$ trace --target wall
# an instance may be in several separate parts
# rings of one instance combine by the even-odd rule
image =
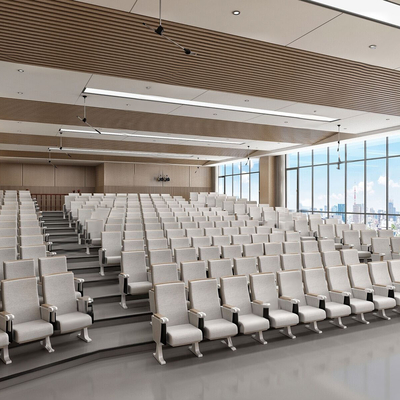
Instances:
[[[101,170],[96,171],[96,190],[103,188],[104,192],[137,193],[168,193],[172,195],[179,195],[188,199],[191,191],[213,191],[214,183],[214,168],[208,167],[198,167],[166,165],[136,164],[130,163],[104,163],[103,184],[101,186]],[[157,177],[161,175],[169,175],[171,182],[158,182]]]
[[[268,204],[273,207],[277,206],[276,205],[276,182],[281,182],[278,180],[276,180],[276,168],[275,161],[276,157],[271,156],[269,157],[260,157],[260,204]]]

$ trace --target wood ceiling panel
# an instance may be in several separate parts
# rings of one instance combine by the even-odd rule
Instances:
[[[400,115],[400,110],[397,106],[400,99],[400,72],[318,54],[176,23],[165,21],[165,29],[172,38],[199,53],[197,57],[187,57],[175,47],[142,26],[143,21],[156,27],[157,21],[151,18],[69,0],[18,0],[14,1],[0,0],[0,32],[1,60],[28,63],[37,65],[179,85],[306,103],[353,109],[367,112]]]

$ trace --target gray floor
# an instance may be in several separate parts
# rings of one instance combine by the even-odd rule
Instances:
[[[64,399],[106,400],[113,399],[161,399],[165,400],[196,399],[305,399],[332,400],[399,399],[400,349],[400,316],[390,313],[394,318],[390,321],[383,321],[369,315],[370,326],[359,325],[349,318],[344,319],[349,328],[343,331],[324,322],[319,325],[324,331],[322,335],[313,334],[301,326],[294,329],[297,340],[287,339],[274,330],[264,335],[269,342],[265,347],[246,337],[233,338],[238,351],[232,353],[219,342],[202,343],[201,347],[204,357],[198,360],[186,348],[166,349],[164,353],[167,364],[160,367],[149,352],[111,358],[90,363],[2,390],[1,397],[17,400],[27,398],[31,400]]]

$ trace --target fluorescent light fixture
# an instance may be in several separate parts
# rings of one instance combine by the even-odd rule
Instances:
[[[216,143],[221,144],[238,145],[242,145],[246,143],[242,142],[239,142],[223,140],[205,139],[191,138],[163,136],[142,134],[133,133],[115,132],[108,132],[101,130],[101,135],[106,135],[123,136],[145,138],[152,139],[169,140],[190,141],[195,142]],[[75,133],[94,134],[98,135],[98,133],[94,131],[90,130],[61,129],[60,129],[60,133]]]
[[[319,5],[367,19],[395,27],[400,28],[400,9],[399,4],[388,0],[385,1],[381,0],[351,0],[353,1],[345,0],[302,0],[310,3]]]
[[[48,150],[50,151],[72,153],[91,153],[110,154],[127,156],[150,157],[155,158],[153,157],[172,158],[182,158],[186,159],[193,158],[193,155],[188,155],[163,153],[145,152],[126,151],[120,150],[96,149],[72,148],[62,147],[61,149],[58,147],[49,147]]]
[[[231,111],[242,112],[266,115],[289,118],[293,118],[321,122],[333,122],[338,120],[337,118],[333,118],[314,115],[300,114],[254,108],[204,102],[193,100],[189,100],[157,96],[107,90],[91,88],[85,88],[83,93],[87,94],[108,96],[113,97],[125,98],[143,101],[148,101],[198,107]]]

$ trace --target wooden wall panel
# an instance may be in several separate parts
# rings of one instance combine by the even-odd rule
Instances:
[[[117,186],[129,186],[133,185],[134,179],[134,164],[128,163],[104,163],[104,186],[110,185]]]
[[[169,182],[163,182],[163,187],[190,187],[190,167],[186,166],[180,166],[164,165],[163,168],[163,176],[169,175],[167,176],[172,180]]]
[[[20,164],[9,164],[1,163],[0,166],[0,184],[3,189],[3,186],[21,186],[22,184],[22,165]]]
[[[59,165],[55,171],[55,186],[59,187],[72,186],[82,186],[82,187],[86,186],[85,179],[86,172],[84,166],[67,166]]]
[[[96,167],[92,167],[86,166],[85,169],[85,186],[88,187],[95,187],[96,185]]]
[[[200,168],[194,167],[190,167],[190,186],[199,187],[213,187],[214,178],[213,180],[214,175],[215,167],[209,168],[211,167],[198,167]]]
[[[98,188],[102,187],[104,190],[104,164],[99,164],[101,165],[96,166],[96,170],[95,175],[96,173],[95,180],[95,187]],[[97,192],[97,189],[96,190]]]
[[[37,165],[30,164],[32,165],[23,164],[23,183],[22,181],[23,186],[54,186],[55,178],[54,180],[55,174],[55,168],[51,165]]]
[[[156,178],[163,173],[163,165],[157,165],[135,164],[135,171],[133,183],[133,186],[139,186],[158,187],[162,187],[162,182],[157,182]]]
[[[267,204],[271,206],[275,206],[276,184],[279,184],[276,180],[275,169],[275,157],[261,157],[260,160],[260,203]]]

